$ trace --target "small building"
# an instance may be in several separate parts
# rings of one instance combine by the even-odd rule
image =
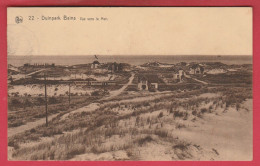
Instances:
[[[36,63],[32,64],[28,63],[26,63],[25,62],[24,67],[32,67],[37,68],[50,67],[55,67],[55,63],[50,64],[48,63]]]
[[[138,89],[141,90],[148,90],[148,79],[144,76],[140,77],[138,79]]]
[[[175,71],[173,75],[173,79],[179,82],[183,81],[183,79],[185,75],[185,74],[184,70],[180,69],[176,71]]]
[[[204,72],[204,68],[201,66],[197,64],[196,64],[190,67],[189,75],[190,74],[203,74]]]
[[[142,76],[138,77],[138,88],[139,90],[143,90],[156,91],[157,90],[159,85],[158,82],[158,76],[156,75],[157,76],[153,75],[144,75],[146,76]]]
[[[92,62],[94,63],[91,64],[91,68],[94,69],[98,68],[99,64],[100,65],[99,61],[96,60]]]
[[[156,89],[157,91],[158,87],[158,83],[151,83],[150,86],[151,89]]]
[[[121,63],[117,63],[115,62],[113,63],[108,66],[108,70],[112,73],[118,72],[123,70],[123,67]]]

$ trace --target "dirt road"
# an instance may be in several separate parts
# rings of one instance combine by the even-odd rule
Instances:
[[[199,80],[195,78],[191,77],[187,75],[185,75],[185,77],[190,78],[205,85],[209,84],[208,83],[204,81]]]
[[[107,97],[102,100],[108,100],[119,95],[120,94],[130,85],[131,85],[135,75],[136,74],[132,73],[130,78],[129,79],[128,83],[126,84],[121,88],[117,90],[113,91],[110,92],[110,96]]]

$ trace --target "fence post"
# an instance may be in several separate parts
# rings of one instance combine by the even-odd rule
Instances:
[[[70,86],[70,82],[69,85],[69,109],[70,107],[70,99],[71,101],[70,91],[71,87]]]
[[[48,107],[47,94],[47,90],[46,79],[46,75],[44,72],[44,79],[45,93],[45,103],[46,117],[46,128],[48,125]]]

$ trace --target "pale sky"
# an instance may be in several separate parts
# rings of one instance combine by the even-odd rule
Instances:
[[[121,7],[107,8],[102,7],[96,8],[93,7],[85,8],[16,8],[8,8],[8,55],[252,55],[252,8],[248,7],[211,7],[197,8],[193,7],[179,8],[180,7],[146,8],[142,7],[136,8],[125,8]],[[62,20],[64,15],[76,17],[76,21],[67,20],[53,21],[42,20],[43,16],[59,16]],[[103,17],[109,19],[105,21],[80,21],[79,17],[90,18]],[[14,21],[16,16],[22,16],[23,22],[18,24]],[[34,16],[34,20],[29,21],[29,16]]]

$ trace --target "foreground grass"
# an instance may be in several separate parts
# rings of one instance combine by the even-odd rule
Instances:
[[[134,149],[144,146],[150,142],[159,143],[168,143],[172,148],[174,154],[180,154],[172,158],[182,160],[193,157],[187,149],[195,146],[177,139],[174,135],[174,131],[186,127],[185,121],[196,121],[197,118],[203,118],[204,113],[214,113],[214,110],[219,109],[226,110],[230,107],[236,107],[237,110],[241,109],[237,105],[246,99],[251,97],[251,91],[246,88],[236,88],[228,89],[224,87],[218,87],[216,88],[206,88],[198,90],[169,95],[147,102],[116,102],[108,104],[104,103],[95,112],[83,112],[73,114],[64,120],[60,120],[62,114],[53,120],[48,128],[41,126],[34,129],[10,138],[8,144],[14,147],[15,151],[12,157],[27,160],[68,160],[80,154],[89,153],[98,154],[121,150],[126,151],[130,160],[136,160],[138,156]],[[28,142],[39,140],[42,137],[54,137],[52,141],[40,143],[36,146],[22,147],[18,145]],[[209,98],[207,97],[197,97],[201,94],[207,93],[221,93],[222,95]],[[63,134],[66,131],[71,131],[73,133]],[[233,95],[232,99],[229,94]],[[61,135],[57,137],[52,136]]]

